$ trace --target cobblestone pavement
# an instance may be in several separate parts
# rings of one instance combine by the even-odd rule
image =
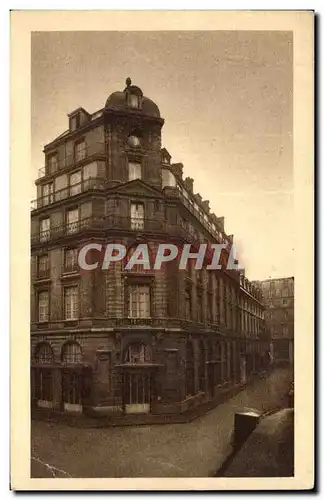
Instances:
[[[189,423],[130,427],[114,427],[90,429],[69,427],[65,425],[38,421],[32,421],[32,458],[32,477],[45,477],[44,470],[50,465],[49,473],[55,477],[136,477],[206,477],[214,474],[231,451],[230,440],[233,429],[234,413],[248,408],[265,411],[287,406],[287,394],[292,376],[291,370],[284,368],[278,368],[263,379],[258,379],[234,397],[201,417]],[[42,462],[44,467],[39,467]],[[59,471],[56,475],[55,470]]]

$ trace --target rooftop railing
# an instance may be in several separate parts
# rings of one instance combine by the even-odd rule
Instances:
[[[187,209],[193,214],[195,218],[199,220],[202,225],[208,230],[208,232],[212,234],[219,243],[229,244],[230,242],[229,238],[227,238],[221,230],[217,229],[215,225],[209,219],[208,215],[204,212],[200,211],[195,208],[195,204],[178,189],[168,189],[168,196],[174,198],[179,198]]]

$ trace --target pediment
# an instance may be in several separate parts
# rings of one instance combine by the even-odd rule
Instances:
[[[138,195],[159,198],[163,198],[162,192],[158,189],[148,184],[140,179],[133,180],[113,188],[112,190],[116,193],[128,195],[132,195],[136,194]]]

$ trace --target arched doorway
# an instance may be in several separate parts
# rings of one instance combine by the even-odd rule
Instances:
[[[36,346],[34,358],[35,366],[33,367],[32,380],[32,396],[38,407],[49,408],[53,406],[53,369],[49,365],[54,364],[54,358],[53,351],[49,343],[43,342]]]
[[[63,408],[65,411],[80,412],[82,411],[82,366],[83,356],[81,347],[75,340],[64,344],[62,348],[61,358],[63,366],[62,373],[62,392]]]
[[[124,354],[124,363],[125,361],[123,377],[123,396],[125,413],[150,413],[152,391],[152,380],[150,367],[152,366],[152,356],[151,349],[143,343],[131,343],[128,346]]]

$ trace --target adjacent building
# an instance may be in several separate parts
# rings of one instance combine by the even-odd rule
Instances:
[[[288,362],[293,363],[294,355],[294,277],[287,277],[289,278],[269,279],[259,282],[261,287],[265,306],[265,321],[266,329],[270,332],[271,338],[272,351],[274,362]]]
[[[224,218],[211,213],[208,202],[194,192],[193,179],[183,177],[183,164],[171,162],[171,155],[161,144],[161,133],[164,122],[157,105],[127,78],[125,90],[111,93],[102,109],[92,114],[80,107],[68,115],[68,129],[44,147],[45,163],[36,182],[37,198],[33,203],[31,217],[31,370],[33,408],[45,408],[54,411],[116,416],[143,414],[158,415],[176,415],[207,402],[218,404],[219,398],[245,384],[252,375],[267,367],[270,349],[264,326],[264,308],[259,290],[239,271],[229,270],[223,265],[221,270],[196,270],[191,260],[185,270],[179,270],[177,261],[171,261],[159,271],[137,266],[128,271],[121,260],[105,270],[100,267],[89,272],[79,268],[78,259],[79,250],[90,242],[105,245],[112,242],[125,245],[128,259],[139,243],[145,242],[154,256],[159,243],[171,242],[179,246],[189,242],[196,249],[200,243],[225,243],[229,249],[234,237],[225,233]],[[99,256],[93,251],[88,256],[91,262]]]

